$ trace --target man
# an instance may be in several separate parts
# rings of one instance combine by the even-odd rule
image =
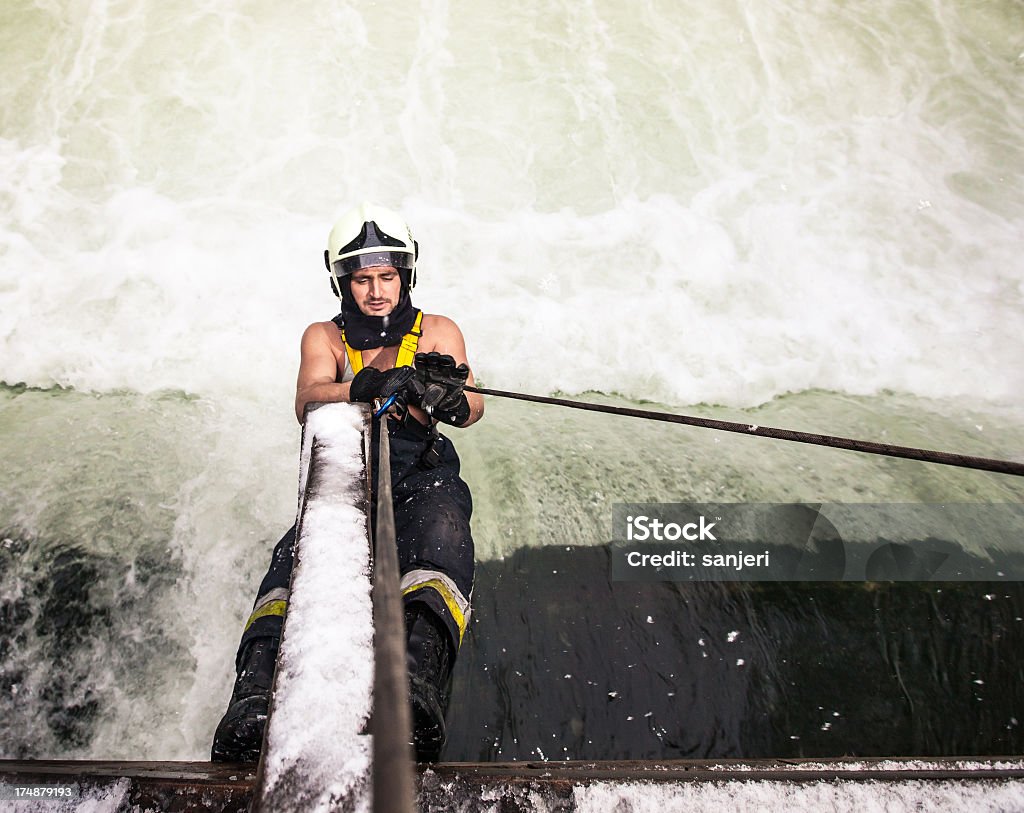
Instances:
[[[473,382],[460,329],[450,318],[418,312],[410,303],[419,246],[399,214],[365,203],[344,215],[330,231],[325,259],[335,295],[340,299],[341,313],[331,321],[313,323],[303,333],[295,402],[296,417],[302,422],[305,404],[318,401],[380,403],[394,395],[396,402],[385,420],[389,435],[396,535],[407,635],[407,652],[416,754],[421,761],[436,761],[445,740],[444,718],[452,667],[469,619],[475,552],[469,526],[472,504],[469,489],[459,476],[460,461],[450,441],[436,430],[437,421],[464,428],[479,420],[484,411],[483,398],[462,388]],[[229,707],[216,732],[211,754],[214,761],[257,761],[261,747],[280,637],[287,605],[295,535],[294,525],[277,544],[236,655],[237,676]]]

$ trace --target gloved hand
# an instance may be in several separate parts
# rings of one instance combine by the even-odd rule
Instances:
[[[416,376],[407,387],[409,402],[420,407],[431,416],[451,425],[461,425],[469,418],[470,410],[468,401],[463,390],[469,374],[469,367],[464,363],[457,366],[453,357],[435,352],[416,354],[415,359]]]
[[[351,381],[349,396],[351,402],[362,402],[371,404],[377,399],[384,400],[393,394],[398,393],[403,406],[405,391],[409,382],[413,379],[417,372],[411,367],[406,366],[384,371],[368,366],[362,369]]]

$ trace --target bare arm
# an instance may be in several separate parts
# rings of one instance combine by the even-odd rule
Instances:
[[[313,323],[305,330],[301,342],[301,358],[296,387],[295,410],[298,421],[302,423],[304,409],[307,403],[316,401],[331,402],[349,402],[350,382],[336,383],[338,365],[324,323]]]
[[[455,322],[445,316],[430,316],[432,321],[430,334],[433,340],[428,348],[421,347],[419,351],[424,352],[434,351],[452,356],[455,361],[456,365],[464,363],[469,366],[463,334]],[[465,394],[470,407],[470,417],[460,426],[468,427],[480,419],[484,412],[484,399],[480,394],[467,392]],[[475,386],[475,379],[471,368],[466,383],[471,386]]]

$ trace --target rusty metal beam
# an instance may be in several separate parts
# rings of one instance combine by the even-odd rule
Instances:
[[[570,807],[574,788],[595,782],[636,783],[823,782],[932,782],[997,783],[1024,780],[1024,760],[1020,756],[949,758],[863,758],[787,760],[723,760],[589,761],[485,763],[442,763],[421,767],[417,781],[423,811],[448,810],[456,802],[467,810],[486,793],[488,806],[513,811],[523,799],[540,797],[550,803],[565,802]],[[101,790],[127,778],[130,783],[129,803],[143,809],[243,811],[252,798],[255,782],[253,765],[198,762],[129,762],[107,761],[0,760],[0,783],[46,784],[75,783],[83,790]]]

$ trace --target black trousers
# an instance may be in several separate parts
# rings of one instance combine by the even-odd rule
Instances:
[[[468,624],[474,572],[474,546],[470,528],[472,498],[468,487],[460,476],[460,461],[451,441],[442,434],[433,441],[437,455],[425,461],[424,454],[432,440],[427,430],[414,422],[401,423],[390,418],[387,422],[391,454],[390,462],[397,548],[404,603],[423,602],[442,620],[457,650]],[[249,641],[261,637],[280,637],[287,606],[296,533],[293,525],[277,544],[240,643],[236,664]],[[371,457],[376,462],[378,445],[374,441]]]

